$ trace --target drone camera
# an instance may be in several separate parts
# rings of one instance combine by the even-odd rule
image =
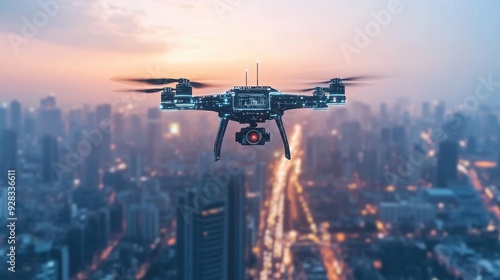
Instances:
[[[265,128],[259,128],[247,127],[241,129],[240,132],[236,132],[236,142],[240,143],[242,145],[264,145],[266,142],[270,142],[270,133],[266,132]]]

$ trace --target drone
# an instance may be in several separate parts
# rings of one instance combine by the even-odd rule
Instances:
[[[312,95],[286,94],[270,86],[259,86],[258,75],[258,61],[257,64],[257,82],[255,86],[248,86],[248,70],[245,76],[245,86],[235,86],[224,93],[200,96],[193,96],[193,88],[206,88],[216,86],[208,83],[197,82],[184,78],[121,78],[112,80],[141,83],[151,85],[164,85],[176,83],[175,87],[163,87],[143,89],[131,89],[126,91],[145,93],[154,93],[161,92],[160,110],[165,111],[196,110],[212,111],[218,113],[220,121],[214,145],[214,161],[220,160],[222,143],[229,121],[234,121],[248,126],[235,133],[235,141],[244,146],[263,145],[271,140],[270,133],[263,127],[257,125],[271,119],[275,121],[279,130],[284,147],[284,155],[289,161],[291,157],[291,152],[282,119],[285,111],[295,109],[327,110],[329,106],[346,106],[345,85],[361,85],[355,83],[367,77],[362,76],[343,78],[336,78],[320,81],[314,84],[327,85],[295,90],[297,92],[312,92]]]

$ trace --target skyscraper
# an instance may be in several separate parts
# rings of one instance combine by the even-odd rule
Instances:
[[[0,174],[7,174],[7,170],[12,169],[17,169],[17,136],[15,130],[9,129],[3,129],[0,133]]]
[[[97,189],[99,188],[100,178],[99,170],[100,166],[100,154],[98,150],[94,148],[90,153],[85,159],[84,164],[84,183],[85,187],[92,189]]]
[[[127,209],[126,220],[126,233],[129,238],[146,243],[154,241],[158,237],[160,232],[159,227],[159,212],[154,204],[149,204],[141,203],[132,205]]]
[[[1,106],[0,107],[0,131],[3,131],[6,127],[7,129],[7,111],[5,107]]]
[[[348,150],[357,150],[361,147],[362,141],[362,132],[360,123],[355,121],[353,122],[347,122],[342,124],[342,130],[343,142],[347,143],[348,147],[347,151]]]
[[[148,147],[147,152],[147,156],[148,164],[154,164],[158,163],[159,159],[158,155],[160,147],[161,136],[160,117],[161,117],[159,108],[150,108],[147,115],[148,119],[147,146]]]
[[[392,140],[396,147],[400,152],[405,152],[407,143],[406,140],[406,130],[405,126],[394,126],[392,130]]]
[[[109,127],[109,123],[111,123],[111,105],[107,104],[103,104],[96,107],[96,113],[97,127],[103,127],[107,128],[103,131],[102,143],[98,147],[99,152],[101,157],[101,160],[108,161],[111,159],[111,133],[107,129]]]
[[[126,143],[125,134],[125,115],[122,113],[118,112],[113,114],[113,124],[114,128],[112,142],[116,145],[116,149],[120,151],[124,149],[124,143]]]
[[[58,146],[56,138],[50,135],[46,135],[41,138],[42,152],[42,181],[47,183],[54,182],[57,178],[56,172],[52,166],[58,159]]]
[[[178,280],[194,280],[217,279],[225,280],[236,279],[244,279],[245,261],[245,230],[246,226],[245,209],[245,193],[244,176],[241,172],[236,175],[232,176],[226,184],[219,185],[209,176],[204,177],[201,185],[188,191],[185,196],[179,199],[177,218],[177,238]],[[210,186],[218,186],[219,195],[208,197],[203,192]]]
[[[61,110],[56,107],[56,100],[54,96],[50,96],[40,100],[40,105],[38,113],[37,132],[37,136],[40,137],[47,134],[57,137],[63,135],[63,128],[64,126],[62,122]]]
[[[437,187],[447,187],[449,182],[457,179],[457,169],[459,150],[459,145],[457,141],[448,141],[441,142],[439,146],[437,164],[437,168],[436,183]]]
[[[379,108],[380,117],[382,121],[388,121],[388,117],[387,104],[383,102],[383,103],[380,104],[380,110]]]
[[[435,125],[439,125],[443,124],[444,120],[445,112],[445,103],[441,101],[439,101],[436,106],[435,111],[434,117]]]
[[[21,135],[21,127],[22,119],[21,106],[20,102],[16,100],[12,100],[10,104],[9,121],[9,127],[14,130],[15,130],[18,136],[20,137]]]
[[[133,150],[132,148],[129,154],[128,169],[128,173],[129,177],[134,179],[133,180],[137,183],[135,184],[139,184],[142,173],[142,161],[141,156],[138,150],[134,148]]]
[[[430,115],[430,104],[427,102],[423,102],[422,105],[422,118],[424,119],[428,119]]]

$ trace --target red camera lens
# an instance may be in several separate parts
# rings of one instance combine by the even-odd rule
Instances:
[[[260,142],[262,136],[259,132],[255,130],[251,130],[246,134],[246,138],[248,142],[248,143],[252,144],[256,144]]]

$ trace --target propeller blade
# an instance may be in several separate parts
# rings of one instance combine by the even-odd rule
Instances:
[[[207,83],[195,82],[190,82],[191,86],[194,88],[205,88],[216,87],[219,85]]]
[[[308,82],[305,84],[312,85],[327,84],[331,83],[330,82],[330,80],[321,80],[323,81]]]
[[[362,87],[373,86],[373,84],[369,83],[361,83],[349,82],[345,82],[344,85],[348,87]]]
[[[342,78],[342,81],[355,81],[366,80],[370,80],[380,78],[376,76],[351,76],[353,77]]]
[[[112,80],[120,82],[131,82],[148,84],[155,85],[161,85],[168,84],[176,82],[180,79],[170,78],[112,78]]]
[[[382,79],[385,77],[370,75],[365,75],[361,76],[354,76],[343,78],[341,78],[341,79],[343,83],[352,82],[364,81],[369,80]],[[306,84],[329,84],[331,81],[331,79],[327,80],[323,80],[314,82],[309,82]]]
[[[305,92],[312,91],[316,88],[304,88],[300,89],[289,89],[283,91],[294,92]]]
[[[312,88],[308,88],[298,89],[294,89],[286,90],[284,91],[297,92],[307,92],[314,91],[318,88],[314,87]],[[322,88],[323,91],[328,91],[328,88]]]
[[[116,90],[118,92],[131,92],[148,93],[154,93],[159,92],[164,90],[164,88],[152,88],[148,89],[132,89]],[[174,90],[173,88],[172,90]]]

